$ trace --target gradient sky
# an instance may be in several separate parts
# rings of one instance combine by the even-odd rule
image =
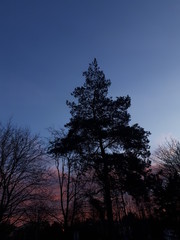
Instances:
[[[113,97],[130,94],[132,102],[130,110],[132,123],[138,123],[147,130],[151,132],[150,143],[153,149],[167,137],[172,136],[180,140],[180,15],[180,0],[175,0],[0,0],[0,121],[4,123],[11,117],[15,123],[21,126],[28,126],[33,132],[38,133],[43,137],[48,137],[47,127],[61,128],[70,119],[69,110],[65,103],[67,99],[71,99],[70,93],[78,86],[83,84],[82,72],[87,70],[89,63],[96,57],[100,67],[112,82],[109,93]]]

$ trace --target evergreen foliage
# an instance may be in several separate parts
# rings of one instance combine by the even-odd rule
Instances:
[[[98,185],[102,195],[106,218],[110,225],[113,221],[113,210],[112,205],[114,190],[119,191],[119,193],[126,192],[137,198],[144,195],[146,190],[144,183],[145,176],[150,165],[148,158],[150,154],[149,149],[149,142],[148,137],[150,133],[146,131],[137,124],[130,125],[130,115],[128,111],[131,101],[129,96],[118,97],[114,99],[107,94],[112,81],[105,78],[105,74],[100,69],[95,59],[89,66],[88,70],[83,73],[85,80],[83,86],[75,88],[72,95],[76,100],[71,102],[67,101],[67,105],[70,107],[71,119],[66,125],[68,131],[66,137],[62,138],[56,145],[53,151],[58,152],[65,152],[72,151],[78,153],[79,157],[78,161],[83,165],[85,171],[93,170],[93,175],[91,176]]]

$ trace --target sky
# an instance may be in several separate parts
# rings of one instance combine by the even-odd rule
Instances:
[[[137,123],[147,131],[151,131],[150,144],[152,151],[167,138],[173,137],[180,141],[180,7],[180,0],[174,0],[52,0],[0,0],[0,121],[5,124],[11,117],[14,123],[23,127],[29,127],[33,133],[37,133],[45,138],[49,137],[48,127],[61,128],[69,121],[70,113],[65,100],[72,100],[71,93],[76,86],[82,86],[84,79],[82,72],[87,70],[90,63],[96,58],[100,67],[104,71],[106,78],[111,80],[112,83],[108,94],[113,97],[130,95],[132,103],[129,111],[131,115],[131,124]]]

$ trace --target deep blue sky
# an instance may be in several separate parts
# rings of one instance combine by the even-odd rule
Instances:
[[[112,85],[109,92],[113,97],[129,94],[132,100],[130,111],[132,118],[132,123],[136,122],[152,133],[150,138],[152,149],[170,135],[180,140],[180,13],[180,0],[35,0],[0,0],[0,121],[5,122],[12,116],[15,123],[22,126],[29,126],[32,131],[39,133],[44,137],[48,136],[47,128],[52,126],[61,128],[70,119],[69,110],[65,102],[71,98],[70,94],[76,86],[82,86],[84,79],[81,73],[87,69],[90,62],[96,57],[100,66],[107,78],[111,79]]]

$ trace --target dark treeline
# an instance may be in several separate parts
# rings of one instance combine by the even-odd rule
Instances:
[[[105,76],[94,59],[87,70],[83,74],[85,81],[81,87],[76,87],[72,94],[74,101],[66,101],[72,117],[62,130],[51,129],[51,137],[46,147],[40,142],[39,137],[31,134],[29,130],[16,127],[10,121],[6,126],[0,125],[0,231],[1,239],[36,239],[82,240],[87,239],[101,240],[110,239],[179,239],[180,183],[180,143],[172,138],[156,150],[154,154],[150,156],[149,138],[150,133],[137,124],[130,125],[131,116],[128,111],[132,101],[129,96],[118,97],[114,99],[107,94],[111,83]]]

